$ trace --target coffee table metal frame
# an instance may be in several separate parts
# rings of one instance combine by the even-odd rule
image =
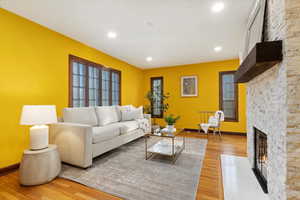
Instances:
[[[152,134],[154,133],[149,133],[144,135],[145,141],[145,159],[147,160],[157,154],[167,156],[172,157],[172,163],[174,164],[178,158],[178,157],[185,148],[185,136],[184,134],[180,136],[183,140],[183,144],[181,145],[180,149],[175,149],[175,140],[178,136],[179,134],[183,132],[183,130],[179,130],[173,133],[165,133],[160,135]],[[172,146],[171,144],[172,151],[171,155],[161,153],[157,152],[149,152],[148,149],[148,139],[151,137],[158,137],[164,139],[170,139],[172,142]],[[157,142],[155,142],[152,146],[156,145],[159,141]]]

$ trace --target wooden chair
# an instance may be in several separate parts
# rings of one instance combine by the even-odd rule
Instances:
[[[207,135],[208,138],[209,129],[212,129],[213,131],[214,136],[217,131],[218,133],[218,134],[221,138],[221,122],[224,121],[224,113],[221,111],[215,111],[217,112],[211,111],[201,111],[199,112],[200,116],[200,123],[198,124],[199,128],[199,133],[201,133],[201,128]]]

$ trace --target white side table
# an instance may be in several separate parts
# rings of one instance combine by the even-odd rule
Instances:
[[[56,145],[49,145],[48,148],[40,150],[24,150],[23,157],[20,166],[20,181],[21,185],[29,186],[43,184],[49,182],[55,178],[60,172],[61,168],[61,162],[58,151]]]

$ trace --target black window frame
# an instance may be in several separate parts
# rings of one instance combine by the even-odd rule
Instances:
[[[239,120],[239,111],[238,107],[239,97],[238,85],[235,81],[234,83],[234,110],[234,117],[232,118],[228,117],[227,118],[225,114],[225,121],[230,122],[238,122]],[[237,71],[221,71],[223,72],[219,72],[219,107],[223,112],[223,75],[233,74],[232,75],[234,76],[236,72]]]
[[[153,84],[155,80],[160,80],[161,82],[161,89],[160,93],[163,94],[164,94],[164,83],[162,75],[161,77],[152,77],[150,78],[151,94],[153,94],[154,90],[153,86],[154,86]],[[153,102],[151,102],[151,117],[154,118],[163,118],[164,114],[164,112],[162,108],[163,102],[163,98],[161,98],[160,102],[161,100],[161,104],[160,113],[159,115],[154,114],[154,109]]]

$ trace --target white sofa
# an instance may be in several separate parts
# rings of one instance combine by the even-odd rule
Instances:
[[[91,107],[69,108],[64,109],[62,122],[50,125],[49,138],[50,144],[57,144],[62,161],[69,164],[84,168],[91,166],[93,158],[138,138],[142,137],[147,132],[151,132],[151,115],[143,114],[137,119],[131,119],[126,121],[122,120],[122,115],[123,111],[134,109],[134,106],[104,106],[100,107]]]

